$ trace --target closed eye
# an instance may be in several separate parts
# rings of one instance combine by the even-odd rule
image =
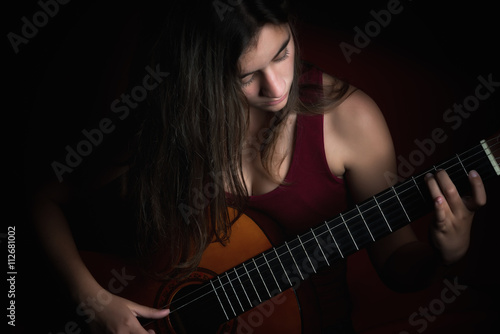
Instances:
[[[280,62],[285,60],[289,57],[290,53],[288,48],[287,47],[284,51],[284,55],[274,60],[276,62]]]
[[[249,80],[245,82],[242,83],[242,87],[246,87],[248,86],[254,81],[255,77],[255,73],[253,74],[252,74]]]
[[[291,36],[289,35],[287,39],[282,45],[275,57],[273,61],[277,63],[281,62],[285,60],[289,57],[290,54],[288,46],[291,40]],[[257,71],[253,72],[252,72],[244,74],[239,77],[242,79],[251,76],[249,80],[245,82],[242,82],[242,87],[246,87],[250,85],[254,80],[255,78],[255,74]],[[283,56],[276,58],[277,57],[284,52]]]

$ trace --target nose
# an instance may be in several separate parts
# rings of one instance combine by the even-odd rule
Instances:
[[[261,94],[266,97],[273,98],[278,98],[283,96],[285,84],[284,80],[278,75],[274,71],[271,71],[264,73],[263,78],[261,89]]]

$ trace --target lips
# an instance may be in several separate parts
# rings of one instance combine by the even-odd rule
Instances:
[[[284,101],[287,97],[288,95],[288,91],[287,93],[282,96],[282,97],[277,100],[266,103],[264,104],[267,106],[273,106],[279,104]]]

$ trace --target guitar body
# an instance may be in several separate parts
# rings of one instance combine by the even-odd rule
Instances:
[[[259,226],[247,216],[244,215],[237,220],[233,226],[229,242],[224,246],[219,243],[211,243],[204,253],[198,269],[187,278],[180,280],[162,281],[154,279],[145,275],[132,265],[115,256],[90,252],[81,252],[81,256],[89,269],[100,284],[111,292],[138,303],[157,308],[170,307],[172,312],[167,318],[147,323],[146,328],[155,330],[157,334],[164,333],[274,333],[283,332],[292,334],[302,332],[301,313],[295,291],[291,288],[280,293],[234,319],[229,321],[220,317],[220,307],[215,300],[213,305],[198,304],[195,300],[189,300],[191,291],[217,276],[271,248],[271,244]],[[177,310],[169,305],[175,305],[175,301],[182,306]]]
[[[90,253],[82,253],[82,257],[98,282],[109,291],[141,304],[159,308],[168,307],[172,312],[167,318],[148,324],[148,328],[155,329],[157,333],[318,333],[320,324],[319,312],[309,275],[335,263],[417,219],[433,209],[433,200],[426,188],[425,175],[439,168],[445,169],[461,194],[465,193],[469,184],[468,171],[476,168],[483,180],[500,176],[500,138],[499,134],[487,141],[483,140],[476,146],[423,173],[389,188],[358,204],[352,209],[311,229],[294,239],[283,241],[276,226],[256,212],[247,212],[254,220],[243,214],[233,226],[229,242],[224,246],[213,242],[205,251],[197,271],[184,280],[160,281],[144,275],[131,265],[121,262],[116,258]],[[271,238],[273,246],[267,237]]]

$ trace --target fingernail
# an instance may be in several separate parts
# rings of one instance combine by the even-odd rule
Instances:
[[[429,179],[433,177],[433,174],[429,173],[428,172],[425,176],[426,179]]]
[[[472,177],[478,177],[478,173],[474,170],[473,170],[469,172],[469,175]]]
[[[440,205],[441,204],[443,203],[443,198],[440,196],[439,196],[435,198],[435,202]]]

